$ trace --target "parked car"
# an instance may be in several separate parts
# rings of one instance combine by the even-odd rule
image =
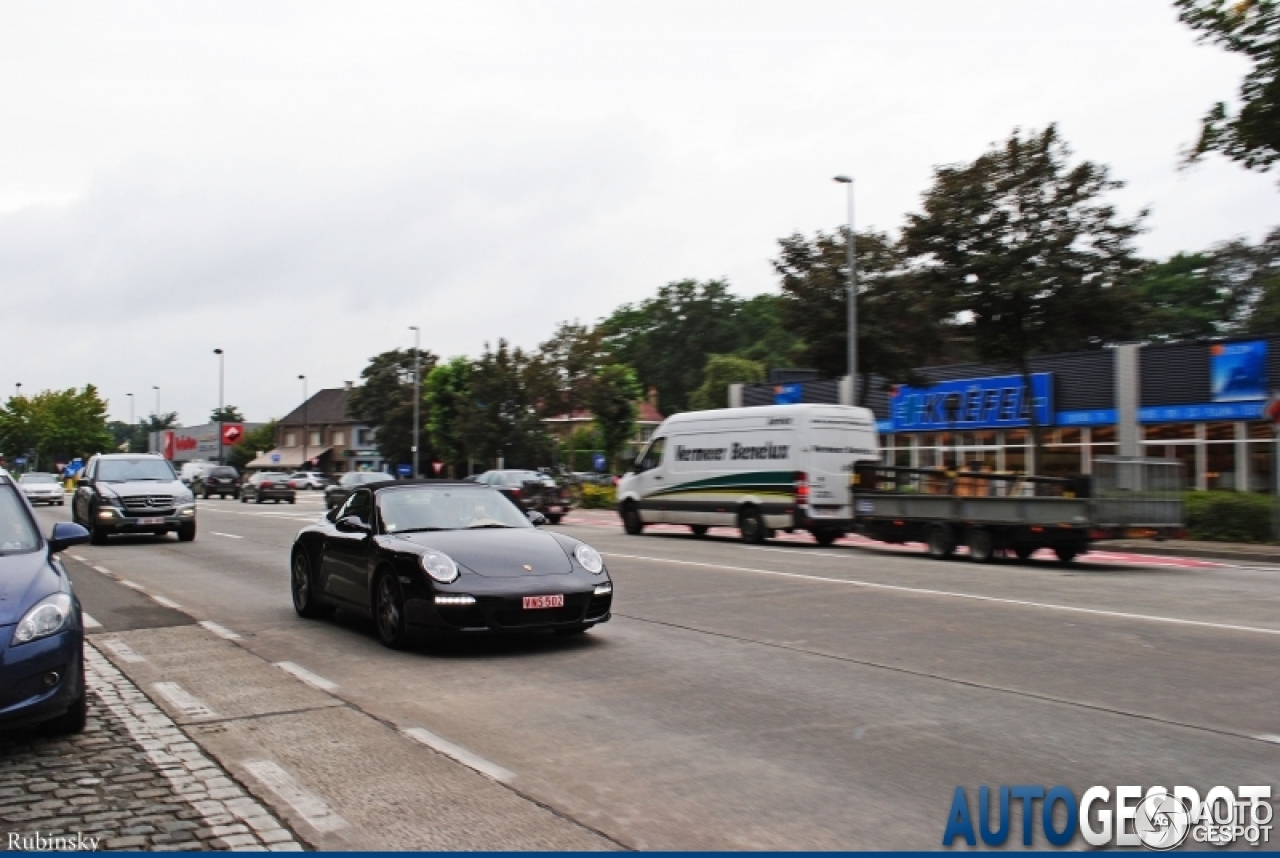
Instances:
[[[289,475],[289,483],[293,488],[303,490],[320,490],[326,488],[332,482],[328,476],[321,472],[315,471],[303,471]]]
[[[64,569],[53,555],[67,548],[88,541],[90,533],[78,524],[63,522],[55,524],[48,540],[41,537],[31,508],[11,478],[0,475],[0,580],[7,598],[0,600],[0,685],[0,727],[8,728],[42,722],[54,733],[79,733],[86,725],[87,699],[84,666],[84,634],[81,606]]]
[[[50,473],[32,472],[21,475],[18,480],[18,486],[21,491],[32,504],[44,503],[62,506],[65,502],[65,489],[55,474]]]
[[[367,486],[357,486],[343,505],[298,533],[291,554],[291,589],[296,614],[309,619],[324,618],[340,608],[372,618],[383,645],[400,649],[416,637],[432,633],[549,630],[564,634],[578,634],[610,619],[613,586],[601,555],[594,548],[565,534],[538,530],[531,522],[543,519],[539,512],[524,512],[491,487],[462,482],[427,480],[402,482],[386,480]]]
[[[87,528],[94,544],[104,544],[109,535],[123,533],[148,533],[158,535],[176,532],[180,541],[193,541],[196,535],[196,509],[194,495],[179,479],[169,462],[160,456],[151,454],[101,454],[91,458],[81,473],[72,501],[72,520]]]
[[[291,504],[296,502],[296,492],[289,484],[288,476],[281,472],[264,471],[256,473],[241,483],[239,500],[243,503],[252,502],[260,504],[267,500],[271,500],[277,503],[283,500]]]
[[[391,476],[382,472],[350,472],[345,474],[335,483],[329,485],[324,489],[326,509],[333,509],[343,503],[357,486],[390,480]]]
[[[558,524],[568,511],[570,502],[567,491],[548,475],[538,471],[511,469],[486,471],[467,480],[496,488],[524,510],[536,510],[544,515],[551,524]]]
[[[233,466],[212,466],[201,471],[191,483],[192,492],[208,500],[213,494],[225,499],[228,495],[238,499],[241,480],[238,472]]]

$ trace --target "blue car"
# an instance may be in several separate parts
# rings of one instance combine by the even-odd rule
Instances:
[[[42,722],[53,733],[78,733],[85,727],[87,702],[83,652],[84,638],[81,607],[65,570],[54,554],[90,539],[87,529],[69,522],[56,524],[49,539],[42,538],[30,506],[11,478],[0,473],[0,729]]]

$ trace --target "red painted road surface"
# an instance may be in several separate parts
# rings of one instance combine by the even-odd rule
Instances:
[[[1081,561],[1089,563],[1124,565],[1140,564],[1151,566],[1167,566],[1183,568],[1217,568],[1232,565],[1224,562],[1192,558],[1152,555],[1096,549],[1080,556]],[[563,521],[564,525],[596,527],[621,530],[621,522],[616,512],[605,510],[573,510]],[[851,535],[838,540],[835,545],[904,553],[923,553],[925,547],[921,544],[892,545],[868,539],[859,535]],[[816,545],[811,535],[799,532],[791,534],[779,532],[771,542],[776,544],[795,543],[809,545]],[[688,534],[690,529],[686,525],[664,524],[646,525],[646,532],[655,533]],[[710,535],[736,538],[739,532],[734,528],[711,528]],[[1041,550],[1034,555],[1035,559],[1056,560],[1051,550]],[[956,553],[963,554],[965,549],[961,548]]]

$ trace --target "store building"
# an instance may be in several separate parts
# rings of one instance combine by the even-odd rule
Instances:
[[[217,462],[221,458],[225,460],[231,448],[243,438],[245,434],[261,427],[262,423],[242,422],[224,422],[163,430],[149,433],[149,452],[159,454],[177,465],[192,462]]]
[[[1030,360],[1030,392],[1020,374],[1008,367],[970,364],[919,368],[920,386],[895,385],[873,376],[865,402],[875,413],[885,462],[904,466],[934,467],[980,460],[1001,471],[1032,471],[1046,475],[1090,473],[1095,456],[1118,455],[1177,459],[1184,463],[1187,488],[1271,492],[1275,487],[1277,436],[1263,414],[1273,388],[1280,389],[1280,334],[1254,337],[1155,345],[1126,345],[1093,351],[1037,357]],[[730,403],[745,406],[787,402],[851,402],[849,380],[778,380],[770,384],[731,386]],[[1033,417],[1042,430],[1043,460],[1036,463],[1030,428]]]
[[[295,470],[317,470],[332,474],[338,474],[354,471],[385,471],[384,463],[376,445],[376,430],[347,415],[347,404],[353,385],[349,381],[344,387],[320,390],[277,423],[274,449],[264,452],[248,464],[248,469]]]

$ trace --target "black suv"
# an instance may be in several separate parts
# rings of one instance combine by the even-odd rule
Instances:
[[[525,511],[535,510],[543,514],[551,524],[558,524],[569,510],[569,499],[566,492],[547,474],[537,471],[512,469],[508,470],[493,470],[469,477],[467,481],[489,485],[497,489]]]
[[[224,500],[227,496],[238,499],[240,488],[240,477],[238,471],[232,466],[214,466],[200,472],[191,482],[191,489],[193,493],[206,499],[215,494]]]
[[[168,461],[159,456],[147,454],[102,454],[91,458],[85,468],[72,498],[72,519],[88,529],[94,544],[103,544],[111,533],[149,533],[159,535],[175,531],[180,541],[193,541],[196,534],[196,509],[194,495],[181,482]]]

